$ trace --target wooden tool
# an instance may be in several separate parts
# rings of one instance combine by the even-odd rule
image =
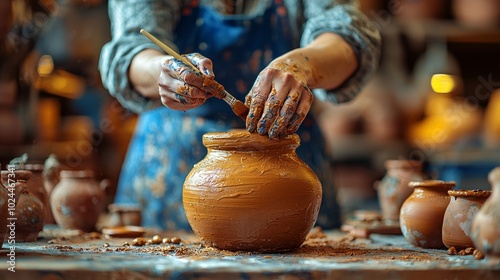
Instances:
[[[246,120],[249,110],[244,104],[244,103],[237,99],[225,90],[223,86],[218,83],[214,81],[222,90],[220,96],[219,94],[215,95],[215,96],[224,100],[232,109],[235,114],[242,119]],[[197,73],[202,74],[200,70],[195,66],[187,59],[179,54],[162,42],[155,37],[147,31],[141,28],[140,33],[141,33],[161,48],[167,53],[190,67]]]

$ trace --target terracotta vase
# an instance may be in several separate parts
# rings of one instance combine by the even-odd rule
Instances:
[[[477,214],[473,222],[472,231],[472,240],[476,248],[484,254],[488,258],[500,261],[500,166],[491,171],[488,178],[491,184],[492,189],[492,193]]]
[[[34,195],[28,192],[28,183],[32,175],[31,171],[23,170],[16,170],[12,171],[6,170],[1,171],[2,181],[2,185],[16,188],[15,189],[15,200],[17,200],[13,217],[15,217],[15,242],[29,242],[36,241],[38,236],[39,232],[43,230],[44,220],[44,214],[45,212],[43,203]],[[11,177],[12,181],[8,182],[9,174],[15,174]],[[9,234],[4,237],[5,242],[8,242]]]
[[[399,220],[400,210],[403,203],[411,194],[414,190],[408,187],[409,182],[423,181],[426,177],[423,171],[422,162],[410,160],[386,160],[385,165],[387,172],[383,179],[375,184],[375,188],[377,192],[382,215],[385,220],[391,220],[395,221]]]
[[[455,187],[455,183],[436,180],[427,180],[420,182],[410,182],[408,185],[414,189],[412,194],[406,199],[401,208],[400,215],[400,226],[403,234],[407,241],[415,246],[426,248],[432,248],[437,249],[445,247],[442,241],[442,230],[444,215],[447,207],[450,201],[450,198],[447,192]]]
[[[472,224],[475,216],[491,193],[491,191],[481,190],[450,190],[448,193],[451,199],[444,216],[442,231],[442,239],[443,243],[447,248],[454,247],[458,250],[462,250],[470,247],[474,247],[471,237]]]
[[[105,189],[108,185],[104,185],[104,179],[101,184],[94,179],[93,172],[89,170],[63,170],[60,174],[61,179],[52,192],[50,199],[50,203],[55,220],[60,227],[67,229],[78,229],[87,232],[95,231],[95,226],[99,216],[104,209],[105,195]]]
[[[267,137],[241,130],[236,130],[225,133],[208,133],[203,136],[203,143],[209,151],[205,158],[195,165],[186,178],[183,189],[183,201],[187,218],[193,230],[205,244],[229,250],[266,251],[287,251],[300,246],[315,223],[318,215],[322,194],[321,185],[317,177],[307,165],[297,157],[295,150],[299,145],[300,140],[298,135],[291,135],[279,141],[271,140]]]

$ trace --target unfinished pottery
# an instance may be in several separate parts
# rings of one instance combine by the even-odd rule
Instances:
[[[93,172],[89,170],[63,170],[60,174],[61,179],[52,192],[50,202],[55,220],[60,227],[67,229],[78,229],[87,232],[94,231],[97,220],[104,208],[105,192],[106,185],[103,180],[101,184],[94,179]]]
[[[224,133],[208,133],[203,136],[203,143],[209,151],[205,158],[195,165],[186,178],[183,188],[183,202],[187,218],[194,232],[205,244],[227,250],[266,251],[285,251],[294,249],[300,246],[315,223],[318,215],[322,195],[321,184],[314,172],[294,153],[300,142],[298,135],[290,135],[281,140],[272,140],[267,137],[241,130],[237,130]]]
[[[472,240],[476,248],[484,254],[487,258],[497,260],[495,261],[500,261],[500,167],[496,167],[489,175],[488,178],[490,182],[492,190],[491,196],[487,199],[482,207],[477,214],[473,222],[472,231]]]
[[[376,189],[383,219],[396,221],[399,220],[400,209],[403,203],[414,190],[408,187],[408,182],[422,181],[426,178],[421,161],[407,160],[386,160],[385,165],[387,172],[383,179],[375,184]]]
[[[45,212],[43,203],[35,196],[28,191],[28,183],[32,175],[31,171],[23,170],[15,170],[13,171],[5,170],[1,172],[2,180],[2,185],[15,189],[15,196],[16,204],[13,216],[9,210],[8,213],[8,217],[15,217],[15,242],[29,242],[36,241],[38,236],[39,232],[43,230]],[[8,242],[9,235],[8,234],[4,236],[4,241]],[[9,178],[9,174],[14,174],[14,175]]]
[[[445,247],[442,241],[442,230],[444,215],[447,207],[450,201],[448,191],[455,187],[455,183],[436,180],[426,180],[421,182],[410,182],[408,186],[413,188],[413,193],[406,199],[401,208],[400,215],[400,224],[401,230],[406,240],[415,246],[426,248],[431,248],[436,249]]]
[[[450,190],[448,193],[451,199],[444,216],[442,231],[442,239],[444,244],[447,248],[454,247],[458,250],[463,250],[470,247],[474,247],[471,237],[472,222],[486,200],[490,195],[492,191],[480,190]]]

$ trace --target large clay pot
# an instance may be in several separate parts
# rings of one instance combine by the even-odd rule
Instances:
[[[203,143],[208,149],[208,155],[193,167],[185,181],[183,191],[183,201],[187,218],[193,230],[204,243],[223,249],[232,250],[265,251],[286,251],[300,246],[315,223],[319,210],[322,194],[321,185],[316,175],[295,153],[300,141],[298,135],[291,135],[279,141],[271,140],[267,137],[239,130],[225,133],[208,133],[203,136]]]
[[[492,193],[477,214],[473,222],[472,231],[472,240],[476,248],[482,252],[487,258],[494,259],[500,262],[500,167],[496,167],[489,175],[489,180],[492,187]]]
[[[43,228],[45,211],[43,203],[35,196],[28,191],[28,182],[33,174],[29,171],[25,170],[15,170],[13,171],[6,170],[1,171],[2,181],[2,185],[15,188],[15,196],[16,204],[13,216],[9,210],[9,217],[15,217],[15,242],[29,242],[36,241],[39,233]],[[10,235],[5,235],[4,240],[8,242]],[[9,174],[13,174],[15,175],[9,178]],[[10,183],[8,179],[13,179]]]
[[[382,215],[385,220],[392,220],[396,221],[399,220],[400,210],[403,203],[411,194],[414,190],[408,187],[409,182],[423,181],[426,177],[423,171],[422,162],[411,160],[386,160],[385,165],[387,171],[385,176],[380,182],[375,184],[378,196],[378,200],[381,208]]]
[[[101,184],[94,179],[93,172],[89,170],[63,170],[60,174],[61,179],[52,192],[50,198],[50,202],[53,214],[56,221],[59,226],[66,229],[77,229],[88,232],[95,230],[95,226],[99,216],[104,209],[105,195],[105,189],[108,185],[104,185],[104,179]]]
[[[446,209],[450,201],[450,198],[447,192],[455,187],[455,183],[436,180],[427,180],[420,182],[410,182],[408,185],[414,189],[412,194],[406,199],[401,208],[400,215],[400,225],[402,233],[408,242],[418,247],[439,249],[444,247],[442,240],[442,232],[443,220]]]
[[[483,190],[451,190],[447,192],[450,195],[451,199],[444,216],[442,231],[442,241],[447,248],[454,247],[458,250],[462,250],[474,246],[471,237],[472,224],[475,216],[491,193],[491,191]]]

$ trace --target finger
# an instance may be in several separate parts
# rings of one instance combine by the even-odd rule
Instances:
[[[291,118],[287,128],[287,134],[292,134],[296,132],[304,120],[308,113],[312,105],[313,99],[313,95],[311,91],[306,87],[304,86],[310,94],[302,94],[300,101],[295,112]]]
[[[203,104],[206,99],[194,98],[190,98],[174,92],[166,90],[165,88],[160,87],[160,95],[162,104],[167,107],[174,110],[187,110],[195,108]]]
[[[218,90],[221,86],[213,80],[213,75],[212,77],[201,75],[197,73],[190,67],[179,60],[174,58],[171,58],[166,60],[162,66],[162,69],[171,77],[175,79],[197,88],[206,93],[207,92],[211,93]],[[205,98],[212,96],[210,95],[205,96]],[[209,63],[211,64],[211,60]]]
[[[214,77],[213,66],[213,64],[211,60],[198,53],[191,53],[184,56],[189,59],[203,74],[210,77]]]
[[[284,72],[285,76],[280,70],[270,69],[269,73],[273,75],[281,75],[281,79],[274,79],[272,88],[265,105],[262,117],[259,121],[257,129],[257,133],[263,135],[268,134],[269,130],[276,120],[283,105],[286,98],[291,90],[291,86],[296,82],[295,78],[290,74]]]
[[[269,132],[269,137],[272,139],[278,139],[282,138],[287,135],[289,122],[296,111],[301,97],[301,91],[296,90],[292,90],[290,94],[287,96],[278,116]]]
[[[249,112],[247,116],[246,123],[247,130],[252,133],[256,130],[258,122],[262,115],[267,97],[268,94],[271,90],[271,81],[265,81],[259,76],[258,76],[255,83],[247,97],[248,102],[251,102],[246,106],[249,108]]]

